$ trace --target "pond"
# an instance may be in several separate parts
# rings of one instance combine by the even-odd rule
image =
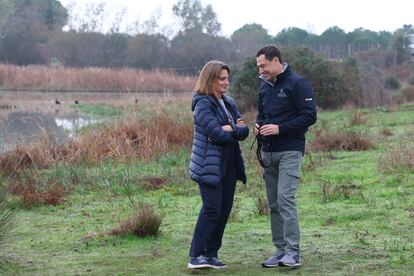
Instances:
[[[4,152],[13,148],[18,144],[27,144],[35,141],[41,137],[47,135],[47,136],[62,142],[66,140],[70,137],[74,137],[79,129],[85,126],[102,121],[102,119],[82,116],[76,112],[70,113],[65,113],[64,115],[53,113],[28,112],[20,111],[13,111],[15,112],[10,112],[6,115],[0,115],[0,152]]]

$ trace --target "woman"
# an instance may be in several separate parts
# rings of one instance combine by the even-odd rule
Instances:
[[[232,207],[236,183],[238,179],[246,183],[245,169],[238,141],[247,138],[249,131],[237,108],[234,100],[225,95],[229,83],[230,67],[221,61],[212,60],[205,65],[199,75],[192,101],[192,107],[194,119],[194,138],[189,171],[191,179],[198,183],[202,200],[202,205],[195,228],[191,245],[188,267],[192,269],[203,268],[226,268],[227,266],[219,259],[217,254],[221,246],[225,226]]]

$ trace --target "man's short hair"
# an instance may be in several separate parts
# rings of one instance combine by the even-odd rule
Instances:
[[[269,44],[262,47],[258,50],[256,54],[256,58],[264,54],[266,60],[270,61],[275,57],[279,58],[279,62],[282,62],[281,54],[280,51],[277,46],[272,44]]]

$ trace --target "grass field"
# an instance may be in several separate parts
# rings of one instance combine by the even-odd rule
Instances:
[[[78,163],[74,165],[61,164],[27,172],[42,179],[39,183],[53,183],[65,186],[70,191],[61,203],[54,206],[43,204],[25,207],[16,196],[10,201],[20,207],[16,215],[17,226],[13,234],[14,240],[0,254],[8,262],[4,274],[51,275],[180,275],[193,274],[268,275],[280,274],[305,275],[414,275],[414,157],[414,104],[400,107],[326,112],[320,112],[318,122],[308,133],[310,144],[303,164],[301,182],[297,198],[299,209],[301,230],[302,268],[292,270],[285,268],[264,269],[259,265],[273,253],[268,216],[259,214],[263,207],[260,203],[264,196],[264,190],[261,170],[250,147],[253,137],[242,143],[247,170],[248,185],[238,184],[233,211],[226,229],[220,256],[230,266],[225,272],[208,270],[193,273],[186,268],[190,243],[201,201],[197,186],[186,176],[191,146],[175,147],[155,159],[126,161],[106,160],[93,164]],[[131,234],[125,235],[110,234],[124,219],[133,215],[136,202],[149,202],[163,218],[159,235],[154,237],[139,238]],[[326,151],[312,150],[319,136],[340,133],[346,136],[351,130],[373,145],[365,151],[336,150]],[[155,112],[179,120],[190,120],[189,99],[179,100],[176,106],[171,102]],[[145,104],[134,112],[150,114],[151,106]],[[14,182],[12,178],[2,176],[4,183]],[[251,125],[253,116],[246,117]]]

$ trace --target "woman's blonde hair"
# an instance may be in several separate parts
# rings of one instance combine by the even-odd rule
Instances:
[[[221,61],[217,60],[211,60],[205,64],[200,73],[195,87],[194,90],[197,94],[202,95],[209,95],[213,97],[214,93],[212,86],[213,82],[219,77],[222,71],[222,70],[226,70],[230,76],[230,69],[228,65]]]

